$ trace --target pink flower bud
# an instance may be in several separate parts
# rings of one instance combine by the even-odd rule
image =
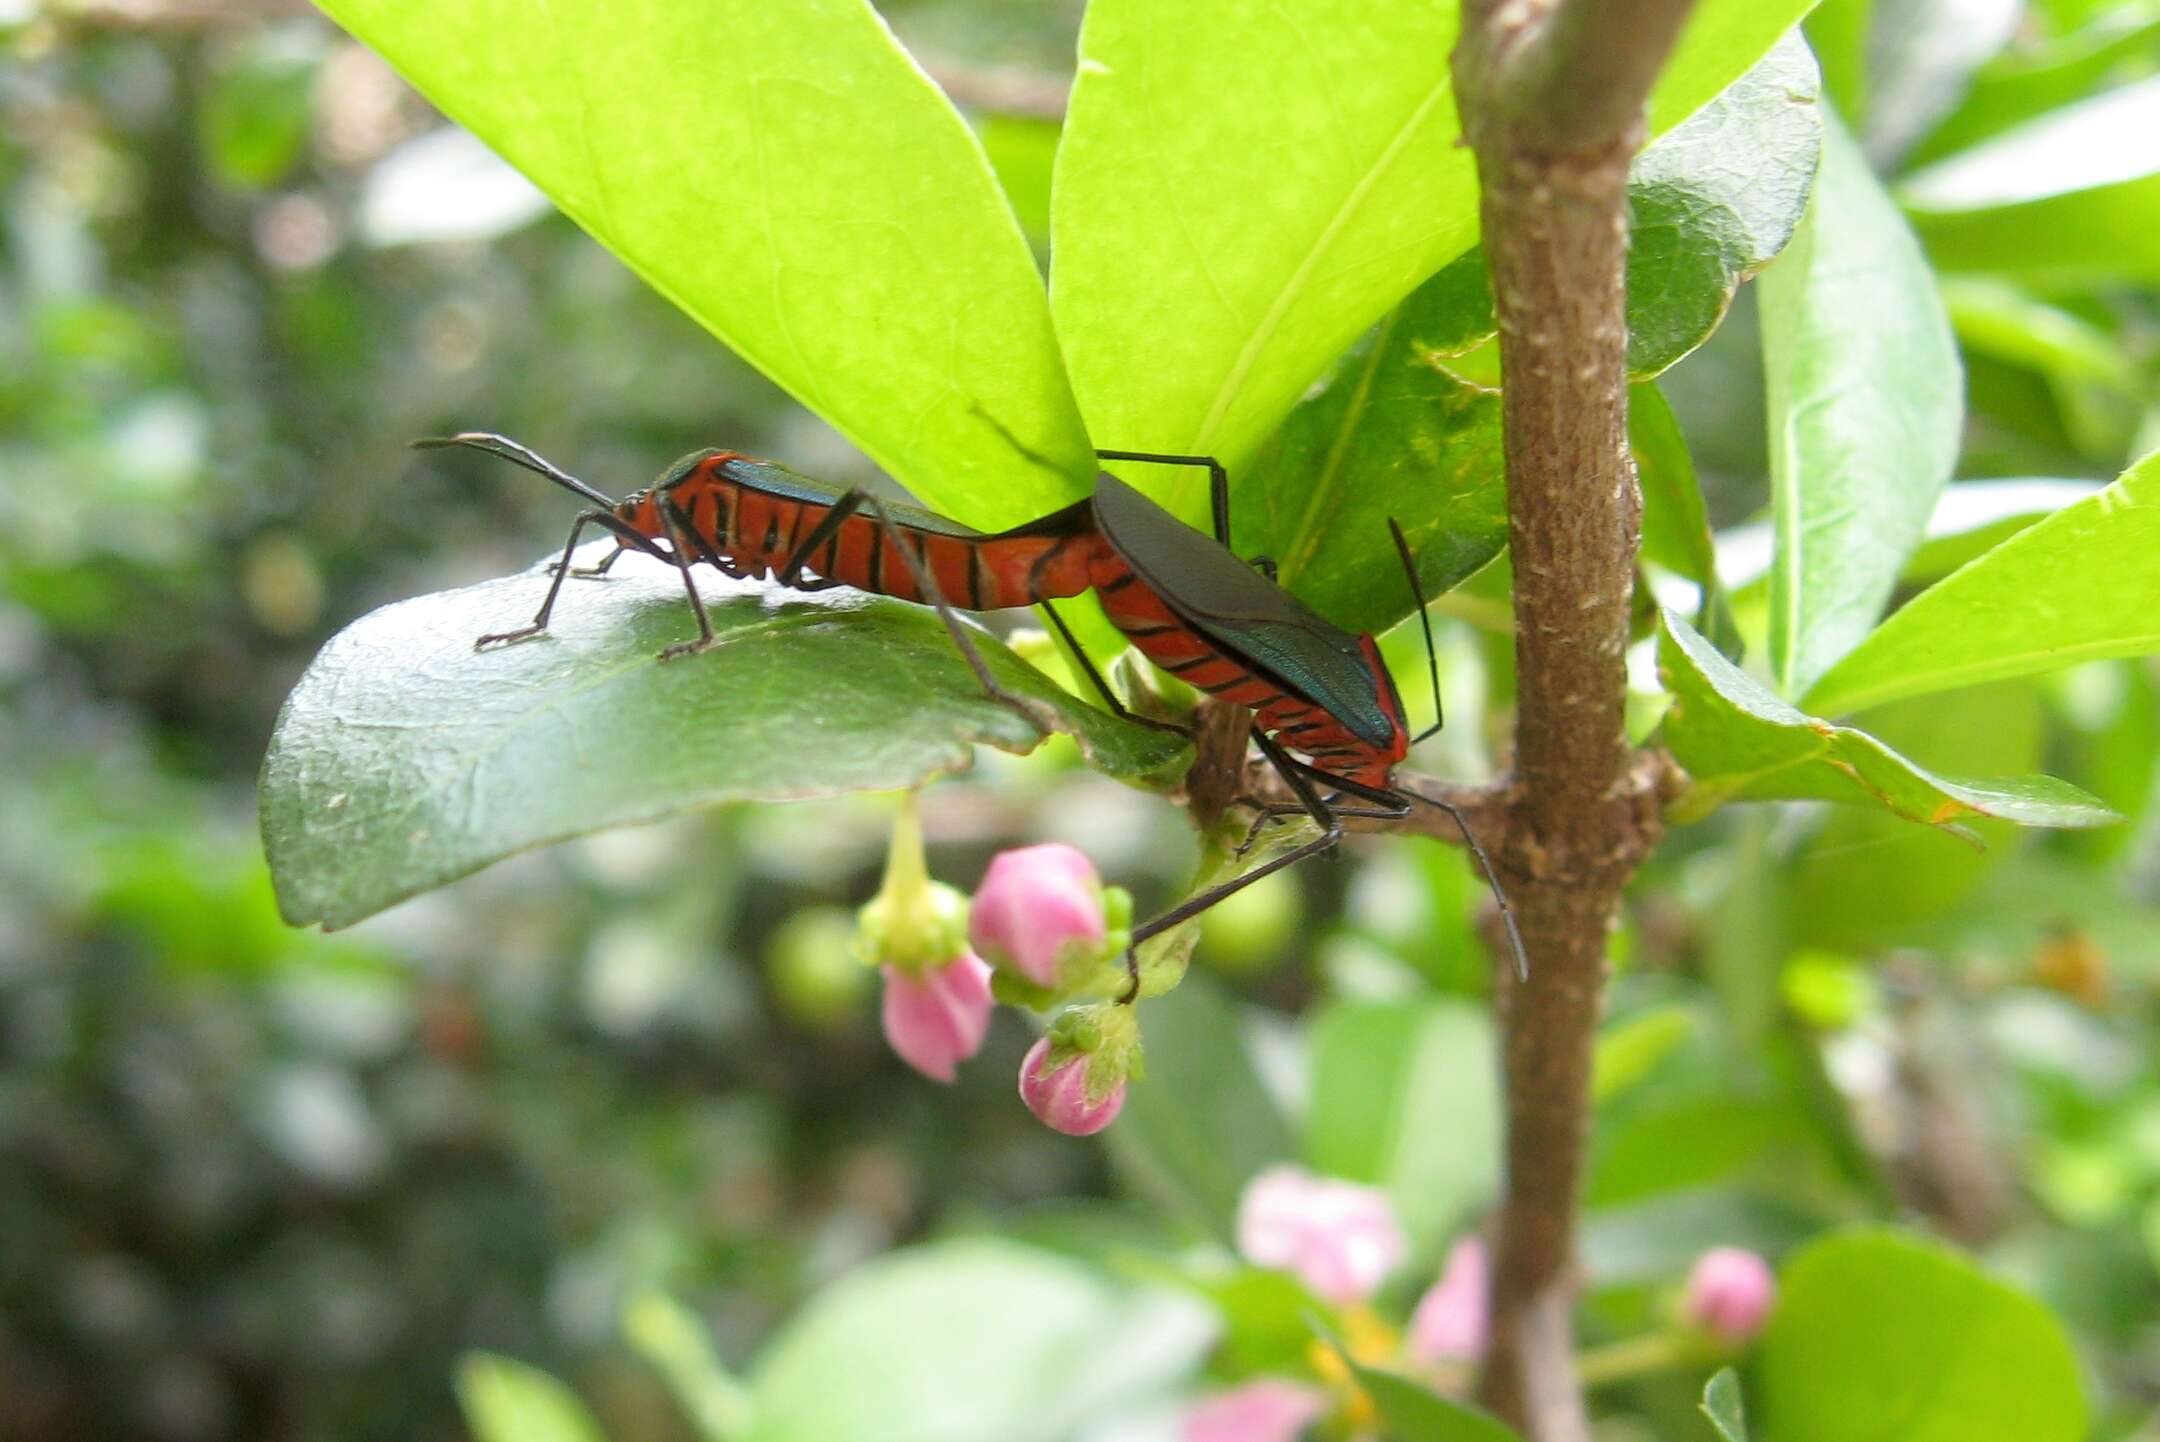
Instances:
[[[1066,1051],[1053,1059],[1053,1038],[1046,1036],[1038,1040],[1025,1057],[1020,1071],[1019,1090],[1025,1103],[1038,1119],[1056,1131],[1075,1136],[1091,1135],[1105,1128],[1120,1114],[1128,1085],[1123,1078],[1091,1098],[1089,1079],[1091,1055]]]
[[[992,860],[971,907],[969,934],[974,950],[997,967],[1011,970],[1040,988],[1058,988],[1062,962],[1076,950],[1097,950],[1106,936],[1104,890],[1090,860],[1076,848],[1058,842],[1003,851]]]
[[[890,964],[881,968],[884,980],[881,1014],[884,1033],[895,1053],[923,1075],[947,1084],[954,1080],[956,1064],[975,1055],[985,1039],[993,1004],[989,984],[990,968],[972,955],[964,954],[949,963],[912,973]]]
[[[1417,1361],[1428,1364],[1479,1361],[1485,1350],[1488,1333],[1488,1265],[1484,1245],[1474,1237],[1465,1237],[1452,1246],[1440,1279],[1420,1298],[1410,1322],[1408,1352]]]
[[[1282,1379],[1258,1379],[1210,1398],[1188,1413],[1180,1430],[1181,1442],[1295,1442],[1302,1430],[1326,1409],[1326,1396],[1320,1390]]]
[[[1401,1261],[1408,1245],[1386,1195],[1373,1188],[1316,1176],[1286,1164],[1261,1173],[1249,1183],[1241,1199],[1238,1218],[1238,1248],[1253,1264],[1293,1272],[1313,1294],[1337,1306],[1366,1300]]]
[[[1761,1330],[1774,1303],[1776,1286],[1770,1266],[1754,1252],[1734,1247],[1716,1247],[1702,1254],[1691,1269],[1686,1285],[1683,1310],[1687,1320],[1730,1343],[1747,1342]]]

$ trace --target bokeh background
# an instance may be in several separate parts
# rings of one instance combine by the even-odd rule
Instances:
[[[0,1356],[0,1439],[448,1438],[462,1435],[451,1368],[472,1347],[515,1354],[571,1379],[617,1438],[691,1435],[661,1385],[618,1341],[623,1300],[655,1287],[685,1300],[738,1359],[821,1286],[883,1250],[939,1230],[1016,1228],[1079,1199],[1134,1196],[1120,1157],[1038,1128],[1010,1095],[1027,1032],[1008,1014],[955,1089],[930,1086],[887,1054],[848,931],[882,861],[889,797],[725,811],[534,853],[331,937],[280,922],[255,833],[253,782],[281,697],[336,628],[386,601],[521,569],[560,538],[565,500],[520,471],[407,451],[410,437],[470,427],[507,431],[615,491],[707,443],[777,455],[812,473],[867,480],[859,457],[622,269],[318,15],[254,0],[0,1]],[[1592,1248],[1699,1241],[1668,1193],[1737,1179],[1807,1217],[1918,1216],[2038,1289],[2072,1324],[2114,1436],[2132,1436],[2160,1401],[2160,835],[2152,819],[2160,670],[2112,661],[1929,703],[1870,729],[1964,774],[2049,769],[2134,818],[2093,835],[1987,834],[1984,852],[1874,815],[1763,807],[1678,834],[1636,888],[1615,1014],[1686,1017],[1655,1078],[1602,1112]],[[2160,267],[2128,259],[2121,275],[1950,277],[1972,408],[1963,476],[2104,481],[2160,440]],[[1203,983],[1238,995],[1264,1038],[1316,1005],[1424,994],[1482,995],[1476,892],[1452,852],[1396,843],[1307,867],[1219,912],[1199,953]],[[2069,103],[2160,74],[2160,5],[1989,5],[1993,38],[1953,64],[1879,21],[1870,153],[1891,177]],[[1162,902],[1194,851],[1174,808],[1089,775],[1057,745],[938,784],[925,805],[936,873],[968,887],[997,846],[1052,837],[1080,843],[1147,908]],[[1061,91],[1080,6],[934,0],[880,6],[958,91],[1011,111],[976,116],[1031,234],[1041,238],[1054,124],[1025,113]],[[1765,497],[1761,379],[1746,296],[1723,332],[1665,380],[1737,557]],[[1480,712],[1499,594],[1473,586],[1443,609],[1457,725],[1420,764],[1474,777],[1494,764]],[[1615,1404],[1649,1437],[1675,1404],[1649,1386]],[[1640,1284],[1604,1299],[1615,1326],[1651,1306]],[[1916,33],[1958,5],[1902,4]]]

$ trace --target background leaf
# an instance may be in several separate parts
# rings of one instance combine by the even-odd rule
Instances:
[[[1864,732],[1823,722],[1790,706],[1720,655],[1702,636],[1667,612],[1659,652],[1660,674],[1674,699],[1663,724],[1664,742],[1690,774],[1690,791],[1674,810],[1680,819],[1695,819],[1732,800],[1817,799],[1883,807],[1906,819],[1940,826],[1969,814],[1993,816],[2031,826],[2088,827],[2116,822],[2118,815],[2071,784],[2043,776],[1957,781],[1922,769]]]
[[[1246,1044],[1237,1008],[1205,976],[1189,975],[1173,992],[1143,1002],[1141,1018],[1146,1047],[1147,1078],[1129,1089],[1125,1110],[1108,1136],[1113,1155],[1135,1181],[1213,1237],[1226,1243],[1232,1238],[1238,1201],[1246,1182],[1262,1168],[1291,1156],[1290,1130],[1257,1073]]]
[[[538,9],[510,0],[419,7],[390,0],[330,0],[331,16],[379,51],[430,99],[504,155],[631,268],[842,433],[928,504],[979,527],[1018,523],[1083,493],[1094,466],[1062,369],[1034,261],[972,133],[862,0],[723,0],[693,7],[654,1],[560,0]]]
[[[1291,12],[1228,0],[1191,0],[1172,9],[1138,0],[1098,0],[1088,8],[1052,207],[1057,264],[1051,301],[1077,393],[1096,444],[1113,448],[1213,454],[1241,476],[1246,462],[1318,372],[1408,292],[1474,243],[1477,227],[1473,160],[1457,141],[1449,63],[1458,18],[1452,3],[1388,5],[1327,0]],[[1806,10],[1804,0],[1712,0],[1698,6],[1651,100],[1652,133],[1669,130],[1745,71]],[[1173,477],[1156,492],[1191,520],[1204,515],[1204,478]],[[1241,97],[1235,102],[1198,104],[1195,97]]]
[[[460,1404],[477,1442],[602,1442],[602,1431],[583,1404],[569,1388],[549,1374],[506,1357],[478,1353],[465,1356],[458,1365],[457,1386]]]
[[[697,634],[674,571],[632,554],[604,582],[570,582],[545,637],[478,654],[472,638],[525,624],[547,584],[541,570],[396,604],[365,615],[326,645],[288,699],[263,768],[263,837],[287,921],[339,927],[516,852],[579,834],[729,800],[776,801],[898,787],[965,766],[977,740],[1024,753],[1039,736],[1018,714],[986,697],[931,610],[842,588],[815,596],[745,582],[703,581],[719,647],[663,664],[656,652]],[[1170,762],[1182,747],[1175,736],[1122,723],[1077,701],[980,631],[977,641],[1004,686],[1054,705],[1109,772],[1134,778]]]
[[[1163,1292],[1117,1287],[1079,1264],[1006,1242],[964,1239],[916,1248],[863,1266],[818,1296],[761,1354],[752,1383],[756,1422],[746,1442],[1055,1442],[1114,1404],[1128,1407],[1183,1375],[1200,1360],[1211,1338],[1213,1321],[1198,1303]]]
[[[1357,1002],[1334,1006],[1315,1019],[1310,1030],[1311,1101],[1305,1127],[1305,1161],[1316,1172],[1380,1186],[1387,1191],[1416,1248],[1428,1255],[1488,1199],[1498,1179],[1501,1125],[1492,1024],[1484,1011],[1464,1001],[1430,999],[1417,1002]]]
[[[1695,624],[1725,655],[1739,657],[1743,644],[1717,569],[1717,553],[1697,472],[1676,416],[1654,381],[1634,384],[1629,390],[1628,431],[1643,499],[1642,558],[1692,580],[1701,590]]]
[[[1924,257],[1852,141],[1834,121],[1826,126],[1822,162],[1807,220],[1783,259],[1760,282],[1776,542],[1770,582],[1769,668],[1781,694],[1798,695],[1867,633],[1888,601],[1905,558],[1918,541],[1957,455],[1962,416],[1962,376],[1950,328]]]
[[[1830,1237],[1801,1252],[1783,1271],[1777,1308],[1762,1345],[1762,1418],[1766,1433],[1782,1442],[2077,1442],[2085,1436],[2086,1412],[2075,1359],[2058,1323],[2038,1303],[1987,1277],[1953,1252],[1890,1232],[1863,1231]]]
[[[2109,487],[2021,531],[1909,601],[1808,693],[1808,706],[1834,715],[1960,686],[2045,671],[2080,661],[2149,653],[2160,649],[2160,452],[2137,463]]]
[[[1946,269],[2070,276],[2160,276],[2160,232],[2149,219],[2160,202],[2160,76],[2070,105],[1940,162],[1906,180],[1899,193],[1935,262]]]
[[[1704,1390],[1701,1409],[1725,1442],[1748,1442],[1742,1397],[1738,1376],[1731,1367],[1724,1367],[1712,1376]]]
[[[1358,1382],[1367,1392],[1394,1442],[1521,1442],[1517,1434],[1498,1420],[1477,1409],[1438,1394],[1400,1374],[1353,1363]]]

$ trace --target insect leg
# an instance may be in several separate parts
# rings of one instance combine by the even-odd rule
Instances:
[[[659,659],[664,661],[703,651],[716,643],[717,638],[691,572],[692,553],[685,539],[691,523],[672,499],[665,499],[659,508],[663,524],[690,603],[700,628],[700,636],[694,640],[669,646],[659,653]]]
[[[842,497],[842,504],[852,498],[857,505],[867,505],[906,562],[919,593],[932,605],[954,643],[989,697],[1017,712],[1046,736],[1057,727],[1055,713],[1042,703],[1010,692],[995,680],[981,654],[947,601],[921,553],[908,545],[906,537],[879,499],[855,488]]]
[[[1121,720],[1189,737],[1190,731],[1171,723],[1140,716],[1132,712],[1121,702],[1051,602],[1045,599],[1040,604],[1064,640],[1072,656],[1076,659],[1110,711]]]
[[[810,557],[838,531],[845,521],[859,510],[867,494],[858,488],[850,490],[837,500],[804,540],[798,545],[777,574],[778,583],[786,587],[810,590],[824,589],[834,582],[823,577],[824,585],[803,586],[799,578]]]
[[[561,558],[550,567],[553,578],[542,604],[531,623],[527,626],[510,632],[482,635],[473,642],[476,651],[498,644],[510,644],[530,638],[546,630],[551,613],[580,536],[586,525],[607,515],[603,512],[587,511],[578,515],[569,533]]]
[[[1215,458],[1203,456],[1108,450],[1097,450],[1096,455],[1102,459],[1206,467],[1210,474],[1210,497],[1215,539],[1227,549],[1231,548],[1229,501],[1226,470]]]
[[[1278,871],[1337,845],[1344,833],[1340,822],[1293,760],[1277,743],[1255,728],[1253,738],[1297,797],[1303,809],[1323,828],[1321,835],[1187,900],[1133,930],[1126,961],[1131,980],[1120,1002],[1125,1005],[1137,997],[1140,981],[1135,950],[1141,943],[1211,908],[1230,895]]]
[[[617,547],[593,567],[570,568],[567,573],[570,577],[578,579],[595,579],[604,577],[618,558],[630,548],[618,542]],[[562,569],[564,563],[559,561],[550,565],[550,574]]]

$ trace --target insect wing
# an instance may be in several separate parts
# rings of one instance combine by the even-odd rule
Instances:
[[[1396,729],[1357,636],[1332,625],[1211,538],[1187,525],[1106,471],[1099,475],[1093,501],[1098,527],[1128,565],[1189,625],[1281,686],[1321,706],[1363,740],[1385,746]]]

